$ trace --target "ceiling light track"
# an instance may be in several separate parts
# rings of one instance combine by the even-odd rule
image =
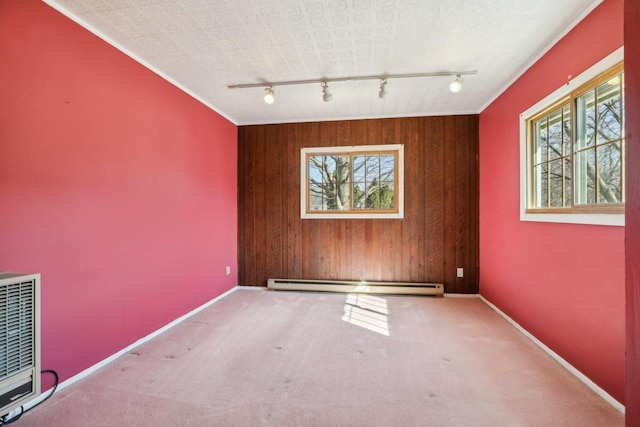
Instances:
[[[297,80],[255,83],[228,85],[228,89],[240,89],[261,87],[265,88],[264,101],[268,104],[273,104],[275,101],[275,96],[274,87],[279,86],[304,85],[307,84],[320,84],[322,89],[322,98],[324,102],[332,101],[333,97],[329,87],[329,83],[338,82],[374,80],[380,80],[380,85],[378,95],[381,99],[385,98],[388,92],[386,88],[389,79],[416,78],[439,77],[447,76],[455,78],[449,87],[452,92],[456,93],[461,90],[463,82],[462,75],[468,75],[477,74],[477,70],[469,71],[447,71],[427,73],[399,74],[371,75],[315,79]]]
[[[477,74],[477,70],[469,71],[448,71],[425,73],[401,74],[394,74],[372,75],[314,79],[300,80],[281,81],[257,83],[239,84],[228,85],[228,89],[238,89],[262,87],[269,87],[311,84],[339,82],[352,81],[375,80],[410,78],[443,77],[453,77],[465,75],[472,75]]]

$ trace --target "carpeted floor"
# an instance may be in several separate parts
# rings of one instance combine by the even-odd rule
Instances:
[[[422,426],[624,426],[624,417],[476,298],[446,298],[275,292],[240,289],[156,338],[125,355],[94,374],[62,390],[46,402],[23,416],[15,426]]]

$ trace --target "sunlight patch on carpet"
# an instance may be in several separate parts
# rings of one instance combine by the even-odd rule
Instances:
[[[348,294],[344,307],[344,313],[342,320],[349,323],[386,336],[390,336],[388,322],[388,308],[386,299],[379,297],[369,295],[355,294]]]

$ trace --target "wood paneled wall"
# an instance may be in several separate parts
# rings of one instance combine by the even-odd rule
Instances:
[[[240,285],[266,286],[267,278],[338,279],[445,283],[445,292],[462,293],[477,293],[478,284],[478,116],[470,115],[263,125],[239,127],[238,140],[238,256]],[[300,149],[306,147],[387,144],[404,143],[405,171],[405,219],[300,219]],[[464,267],[464,278],[456,278],[456,267]]]

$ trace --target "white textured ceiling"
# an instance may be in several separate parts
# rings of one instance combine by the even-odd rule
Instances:
[[[245,0],[44,0],[49,4],[171,81],[238,125],[340,119],[479,113],[556,40],[602,0]],[[276,103],[268,105],[262,101],[263,88],[229,90],[227,86],[233,84],[346,77],[353,76],[437,72],[450,70],[478,70],[477,75],[465,76],[463,90],[455,95],[448,91],[450,77],[437,77],[389,80],[386,99],[377,98],[379,81],[332,82],[333,102],[323,102],[320,84],[276,87]]]

